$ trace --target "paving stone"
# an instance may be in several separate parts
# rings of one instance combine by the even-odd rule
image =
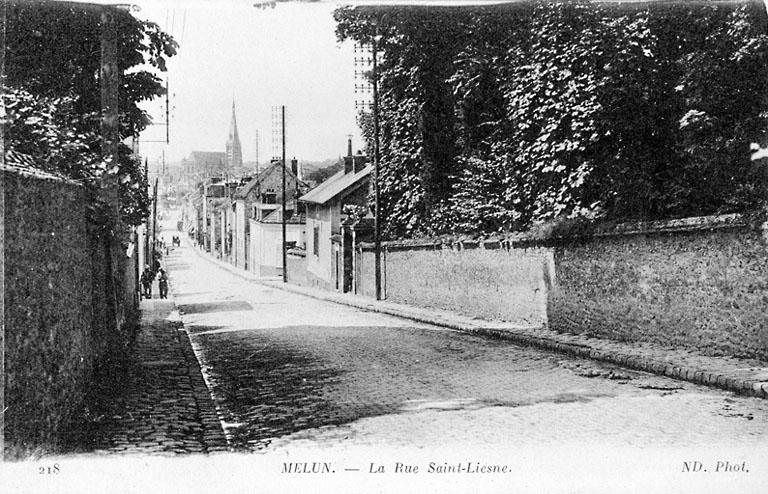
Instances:
[[[171,324],[165,319],[174,307],[172,301],[149,300],[141,303],[142,312],[141,329],[136,346],[137,360],[145,364],[142,371],[136,373],[116,395],[116,407],[121,408],[104,423],[104,442],[116,445],[108,449],[111,454],[128,454],[143,452],[152,454],[168,452],[182,445],[181,439],[186,439],[190,446],[180,451],[192,451],[191,446],[196,446],[195,452],[203,452],[204,448],[197,436],[205,421],[197,400],[207,400],[210,407],[214,405],[201,377],[199,367],[186,335],[176,330],[177,323]],[[218,430],[210,428],[211,437],[224,438],[220,425]],[[193,394],[198,398],[191,398]]]
[[[309,299],[233,277],[222,276],[216,266],[209,267],[186,256],[173,260],[186,268],[171,277],[178,305],[209,307],[211,311],[186,311],[182,318],[202,362],[218,407],[212,406],[199,374],[190,377],[198,407],[199,433],[182,442],[186,451],[224,452],[230,448],[220,431],[219,412],[225,421],[244,425],[228,429],[234,448],[255,451],[274,448],[279,440],[288,446],[317,437],[320,444],[336,435],[340,441],[367,441],[376,445],[398,440],[450,443],[469,436],[480,441],[581,441],[606,435],[631,444],[644,441],[655,444],[667,441],[705,443],[725,437],[732,441],[767,439],[760,425],[768,415],[761,401],[735,397],[731,409],[757,418],[751,422],[724,416],[723,403],[730,394],[650,374],[620,369],[632,378],[628,384],[609,379],[615,366],[459,333],[442,331],[394,318]],[[642,369],[696,379],[695,368],[709,371],[698,375],[702,381],[730,373],[696,364],[696,358],[681,361],[638,344],[636,349],[577,336],[540,337],[533,331],[521,333],[518,340],[566,350],[573,355],[590,355]],[[594,377],[584,377],[563,366],[563,360],[595,370]],[[242,311],[227,311],[234,301],[242,301],[255,307],[247,317]],[[187,416],[180,414],[175,424],[186,427]],[[207,333],[208,328],[232,329],[228,332]]]

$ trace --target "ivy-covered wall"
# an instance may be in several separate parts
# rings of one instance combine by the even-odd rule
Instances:
[[[83,410],[87,394],[98,368],[106,369],[112,363],[104,361],[114,349],[124,349],[130,332],[127,326],[116,329],[108,307],[106,280],[110,273],[108,248],[89,225],[89,205],[94,202],[89,189],[74,182],[3,170],[3,207],[0,214],[4,219],[4,281],[5,363],[4,370],[6,447],[28,452],[38,446],[53,447]],[[125,307],[127,320],[132,317],[131,288],[125,285],[118,293],[127,297]],[[120,269],[128,270],[132,264],[118,259]]]
[[[537,222],[577,217],[615,221],[653,220],[760,210],[768,194],[768,183],[761,162],[750,160],[750,144],[768,145],[768,18],[763,1],[708,2],[679,0],[656,2],[542,1],[536,0],[484,6],[363,6],[336,10],[338,39],[368,42],[376,38],[382,55],[378,71],[381,160],[381,218],[384,235],[391,239],[448,234],[504,233],[526,230]],[[370,147],[373,135],[370,114],[362,114],[361,127]]]

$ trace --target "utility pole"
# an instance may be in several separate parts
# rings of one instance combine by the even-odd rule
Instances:
[[[372,74],[374,133],[374,243],[375,265],[375,284],[376,300],[382,300],[381,271],[381,240],[380,229],[381,225],[380,218],[380,189],[379,185],[380,165],[379,134],[378,79],[377,47],[379,32],[379,27],[377,21],[375,34],[372,43]]]
[[[282,227],[282,255],[283,277],[283,282],[287,284],[287,252],[286,245],[287,241],[286,228],[286,147],[285,124],[285,107],[284,104],[281,108],[282,144]]]
[[[117,173],[109,173],[117,165],[119,137],[118,104],[119,78],[117,62],[117,31],[114,17],[114,13],[110,7],[103,7],[101,13],[101,61],[100,84],[102,117],[101,122],[101,149],[103,160],[110,162],[102,182],[104,196],[108,203],[112,220],[119,220],[118,183]]]
[[[5,380],[3,380],[3,385],[0,386],[0,463],[4,462],[5,440],[4,432],[5,428],[4,413],[6,409],[5,404]],[[0,46],[5,47],[6,37],[7,2],[2,3],[0,14],[2,21],[0,28]],[[5,317],[0,320],[0,339],[3,343],[0,349],[0,368],[5,369],[5,349],[7,344],[5,338]],[[5,287],[5,254],[4,250],[5,242],[0,242],[0,258],[4,259],[0,267],[0,282],[1,286]],[[3,87],[5,87],[5,48],[0,53],[0,76]],[[5,212],[5,192],[0,193],[0,207]],[[5,296],[0,297],[0,310],[5,315]],[[5,143],[4,136],[4,125],[0,125],[0,142]],[[4,190],[5,185],[3,175],[4,174],[0,174],[0,190]],[[0,156],[0,164],[5,164],[4,148]],[[5,105],[4,101],[0,101],[0,108],[5,116]]]
[[[256,129],[255,136],[255,153],[256,171],[256,175],[258,175],[260,171],[259,158],[259,131],[260,130]]]
[[[156,177],[154,186],[153,195],[153,208],[152,231],[152,244],[150,264],[150,269],[154,269],[154,264],[156,244],[156,233],[157,211],[158,179],[160,177]]]
[[[166,78],[166,92],[165,96],[166,110],[166,144],[169,144],[170,141],[169,136],[169,127],[170,123],[169,116],[169,80],[170,79]]]
[[[144,255],[145,265],[150,265],[149,230],[149,221],[147,218],[146,226],[144,234]],[[148,164],[148,158],[145,157],[144,176],[147,181],[148,188],[149,187]],[[149,192],[147,189],[147,193]]]
[[[118,163],[118,148],[120,140],[118,104],[119,80],[116,14],[115,7],[103,6],[100,12],[100,32],[101,63],[99,80],[101,105],[101,155],[106,165],[106,171],[101,178],[101,189],[100,194],[108,209],[107,215],[113,234],[107,241],[108,250],[109,268],[106,274],[106,305],[109,313],[108,317],[115,330],[119,330],[124,318],[123,292],[121,287],[122,271],[125,265],[125,257],[121,250],[121,242],[125,234],[120,221],[119,182],[117,171]]]

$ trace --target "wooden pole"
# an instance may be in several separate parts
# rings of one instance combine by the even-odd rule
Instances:
[[[376,300],[382,300],[381,267],[381,249],[380,194],[379,179],[380,171],[379,124],[378,89],[378,81],[377,44],[379,31],[377,22],[376,31],[372,43],[372,62],[373,66],[372,74],[374,133],[374,243],[375,265],[375,286]]]
[[[7,2],[3,2],[1,14],[2,18],[0,38],[1,42],[0,59],[0,80],[4,88],[5,78],[5,48],[6,32]],[[5,377],[0,385],[0,463],[4,462],[5,437],[4,434],[5,426],[4,417],[6,409],[5,406]],[[3,369],[3,377],[5,368],[5,320],[4,317],[0,319],[0,369]],[[5,287],[5,264],[4,241],[0,243],[0,260],[0,286]],[[0,172],[0,194],[0,204],[2,211],[5,211],[4,174]],[[5,315],[4,296],[0,297],[0,311]],[[4,125],[0,125],[0,143],[4,143]],[[0,164],[5,164],[4,149],[0,154]],[[0,230],[4,232],[4,216],[0,218]],[[4,98],[0,98],[0,106],[3,110],[1,114],[5,115],[4,106]]]
[[[104,7],[101,11],[101,61],[100,84],[102,117],[101,122],[101,145],[102,157],[108,164],[102,183],[103,187],[103,196],[108,204],[112,221],[119,222],[119,215],[118,177],[114,169],[117,165],[118,155],[118,146],[120,141],[118,103],[119,77],[117,59],[117,31],[114,17],[115,13],[111,7]]]
[[[126,232],[122,230],[120,218],[118,163],[118,148],[120,140],[118,101],[119,81],[117,28],[115,19],[116,11],[114,7],[103,6],[100,13],[101,33],[101,64],[99,81],[100,85],[101,105],[101,150],[102,158],[106,164],[106,171],[102,177],[100,194],[107,206],[107,213],[113,235],[107,240],[109,268],[106,281],[106,297],[110,320],[114,322],[114,331],[120,331],[124,317],[124,292],[121,281],[124,277],[121,271],[125,266],[125,256],[120,244]]]
[[[158,177],[156,177],[154,186],[153,195],[153,207],[152,230],[152,243],[150,263],[150,269],[154,270],[154,264],[156,244],[156,233],[157,211]]]
[[[150,256],[150,239],[149,241],[150,223],[149,218],[147,218],[146,222],[146,227],[144,231],[144,264],[148,267],[150,264],[149,260]],[[147,194],[149,194],[149,185],[148,164],[148,160],[149,159],[145,158],[144,172],[144,176],[147,182]]]
[[[281,106],[282,134],[282,213],[282,255],[283,277],[283,282],[287,284],[287,251],[286,247],[287,239],[286,214],[286,148],[285,125],[285,106]]]

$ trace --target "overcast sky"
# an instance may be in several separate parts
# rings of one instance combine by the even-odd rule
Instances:
[[[302,160],[334,158],[346,153],[346,134],[353,134],[356,148],[361,147],[355,117],[353,45],[336,43],[332,13],[336,3],[302,3],[280,4],[273,8],[261,9],[252,7],[255,0],[138,1],[141,10],[133,15],[154,21],[174,36],[180,45],[178,54],[169,61],[171,104],[171,143],[167,146],[146,141],[165,139],[165,127],[152,126],[142,134],[141,152],[153,163],[159,160],[164,148],[168,162],[179,160],[194,150],[224,151],[228,133],[233,97],[236,103],[238,128],[245,162],[256,159],[256,130],[260,132],[259,159],[262,163],[273,155],[272,134],[272,106],[286,105],[286,129],[287,155]],[[158,101],[146,107],[158,123],[165,120],[163,102]]]

